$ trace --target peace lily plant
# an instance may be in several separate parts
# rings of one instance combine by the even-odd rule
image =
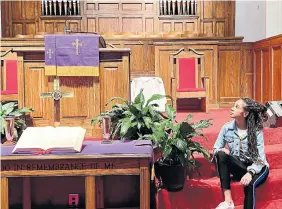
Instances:
[[[201,131],[203,128],[207,128],[211,125],[210,120],[201,120],[195,123],[188,122],[193,118],[190,113],[185,120],[181,122],[178,122],[175,120],[176,116],[176,111],[171,105],[166,105],[166,112],[167,118],[163,119],[160,123],[154,123],[152,127],[153,131],[153,134],[144,136],[145,138],[150,139],[153,143],[155,149],[159,151],[159,158],[156,159],[155,168],[155,173],[157,178],[161,180],[162,187],[170,191],[178,191],[182,190],[184,185],[185,179],[187,173],[185,168],[190,167],[195,168],[196,164],[195,159],[193,155],[195,153],[201,153],[209,162],[210,155],[208,151],[197,142],[192,140],[194,136],[200,136],[205,137]]]
[[[149,135],[153,133],[152,125],[155,123],[160,123],[165,117],[155,108],[159,106],[153,102],[168,96],[165,96],[156,94],[154,95],[146,101],[142,89],[133,102],[125,100],[124,98],[114,97],[109,100],[106,105],[107,106],[113,101],[117,100],[122,102],[122,104],[114,104],[111,109],[107,111],[92,119],[91,122],[92,125],[98,123],[101,125],[103,117],[108,116],[111,120],[111,126],[110,130],[112,139],[116,138],[120,138],[122,140],[128,139],[132,139],[136,140],[138,139],[142,139],[144,135]]]
[[[104,116],[110,117],[111,121],[110,133],[112,139],[118,138],[122,140],[127,139],[135,140],[142,139],[148,139],[152,141],[153,147],[158,154],[159,157],[155,156],[155,169],[156,175],[161,181],[164,188],[170,191],[178,191],[182,189],[184,184],[186,173],[186,168],[191,166],[195,167],[196,163],[193,154],[196,152],[201,154],[209,161],[209,152],[197,142],[192,140],[194,136],[204,136],[200,129],[209,127],[211,125],[210,120],[201,120],[195,123],[190,122],[192,115],[188,115],[184,121],[178,122],[175,120],[176,116],[176,110],[170,105],[166,104],[166,108],[164,114],[157,110],[158,105],[153,102],[168,96],[166,96],[155,94],[146,101],[142,89],[133,102],[119,97],[114,97],[110,99],[106,106],[114,100],[122,101],[122,104],[114,104],[111,109],[92,119],[91,124],[93,125],[97,123],[101,124]]]

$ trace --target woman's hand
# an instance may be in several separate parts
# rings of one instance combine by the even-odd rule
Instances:
[[[241,179],[240,183],[245,186],[248,186],[252,179],[252,175],[250,173],[246,173]]]

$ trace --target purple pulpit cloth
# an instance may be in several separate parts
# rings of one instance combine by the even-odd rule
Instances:
[[[126,142],[118,141],[120,140],[116,140],[111,144],[101,144],[101,141],[84,141],[83,144],[83,148],[81,152],[79,153],[71,153],[73,155],[93,155],[97,154],[101,155],[122,154],[148,154],[152,156],[153,151],[152,144],[150,140],[134,140]],[[13,151],[14,146],[1,146],[1,157],[6,156],[16,156],[29,155],[29,156],[32,154],[12,154],[12,149]],[[53,154],[56,155],[69,155],[70,153],[68,152],[59,151],[55,151]],[[51,154],[45,154],[48,155],[52,155],[52,152]]]
[[[45,71],[50,72],[49,74],[55,73],[60,76],[60,73],[63,77],[64,71],[68,71],[64,75],[84,75],[81,71],[85,71],[87,77],[87,74],[91,75],[98,74],[99,70],[99,35],[93,34],[49,34],[44,36],[45,44]]]

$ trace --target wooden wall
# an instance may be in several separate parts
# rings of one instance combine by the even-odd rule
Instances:
[[[215,108],[232,105],[232,103],[241,97],[253,97],[253,73],[251,55],[252,43],[243,43],[241,38],[201,38],[197,37],[193,38],[176,37],[163,39],[163,37],[154,38],[142,37],[118,36],[120,37],[106,37],[106,42],[117,48],[131,48],[130,67],[130,75],[131,79],[142,76],[156,76],[161,77],[164,82],[166,93],[171,95],[171,77],[170,61],[169,57],[171,53],[177,52],[179,49],[184,48],[187,50],[191,48],[204,53],[205,57],[204,69],[205,76],[209,76],[210,80],[210,98],[209,103],[211,108]],[[1,41],[9,46],[21,45],[24,39],[8,38]],[[32,43],[44,44],[44,39],[26,39]]]
[[[253,56],[254,74],[254,99],[264,103],[268,101],[273,101],[282,100],[282,34],[280,35],[263,40],[254,43],[252,52]]]
[[[165,40],[162,38],[132,38],[114,38],[113,37],[105,40],[116,47],[122,47],[131,48],[131,78],[142,76],[157,76],[162,78],[165,86],[166,94],[171,94],[170,67],[170,62],[169,58],[170,54],[175,52],[182,48],[189,49],[187,48],[192,48],[205,54],[205,61],[204,65],[205,72],[205,76],[209,76],[210,80],[210,102],[209,100],[210,106],[215,108],[229,106],[235,101],[241,97],[253,97],[253,79],[251,53],[252,47],[252,43],[243,43],[241,38],[224,39],[205,38],[197,38],[193,39],[189,38],[166,38]]]
[[[211,1],[197,0],[197,11],[196,15],[171,16],[171,15],[160,16],[159,11],[159,0],[101,0],[89,1],[81,1],[81,15],[72,17],[68,16],[41,16],[41,1],[1,1],[2,27],[2,37],[13,37],[18,34],[35,34],[39,32],[46,32],[50,33],[59,32],[63,32],[65,25],[69,28],[75,31],[104,32],[158,32],[181,31],[189,31],[192,33],[203,33],[212,36],[223,37],[234,36],[235,32],[235,1],[231,0],[219,1]]]

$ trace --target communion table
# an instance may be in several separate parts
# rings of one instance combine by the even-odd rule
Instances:
[[[37,155],[21,154],[11,154],[13,146],[1,146],[1,209],[9,209],[9,178],[18,177],[23,177],[27,179],[31,177],[72,176],[85,176],[85,209],[92,209],[101,208],[101,202],[98,207],[98,200],[103,198],[103,193],[99,192],[99,185],[96,185],[96,176],[117,175],[140,175],[140,209],[150,209],[150,169],[152,158],[152,148],[151,141],[145,140],[131,141],[127,142],[115,141],[111,144],[101,144],[101,141],[84,141],[82,153],[74,153],[74,154],[58,152],[51,154]],[[30,192],[30,182],[26,181],[23,185],[23,194],[23,209],[30,209],[32,198]]]

